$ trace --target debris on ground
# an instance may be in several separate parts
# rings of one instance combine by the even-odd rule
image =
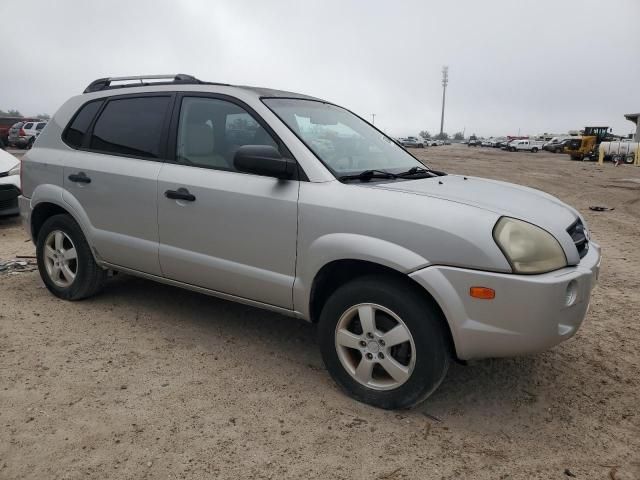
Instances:
[[[9,275],[13,275],[21,273],[34,271],[37,270],[37,262],[34,257],[22,256],[15,259],[7,260],[0,260],[0,275],[8,274]]]
[[[616,209],[614,207],[596,206],[590,206],[589,209],[593,211],[601,212],[608,211],[612,211]]]

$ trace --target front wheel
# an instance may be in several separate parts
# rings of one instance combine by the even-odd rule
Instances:
[[[534,147],[533,149],[532,147],[532,152],[535,153],[537,153],[538,152],[538,148]]]
[[[381,276],[368,276],[347,283],[334,292],[327,301],[321,313],[319,328],[320,344],[324,362],[333,379],[352,397],[362,402],[385,409],[408,408],[427,398],[441,383],[447,371],[451,355],[445,328],[438,309],[420,292],[400,280]]]
[[[73,218],[68,215],[62,214],[52,216],[44,222],[38,234],[36,248],[38,268],[42,279],[49,291],[58,297],[67,300],[77,300],[91,296],[100,290],[106,278],[106,272],[97,265],[82,231]]]

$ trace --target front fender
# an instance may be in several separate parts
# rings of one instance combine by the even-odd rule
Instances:
[[[298,270],[294,284],[294,308],[305,320],[310,318],[309,308],[311,287],[317,274],[325,265],[338,260],[359,260],[374,263],[407,274],[430,265],[429,261],[419,254],[399,245],[380,239],[363,235],[348,233],[331,233],[319,237],[312,242],[298,261]]]

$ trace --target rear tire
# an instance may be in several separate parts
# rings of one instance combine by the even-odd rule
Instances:
[[[627,154],[624,160],[626,164],[632,164],[635,162],[635,158],[634,155],[630,154]]]
[[[36,251],[38,267],[42,279],[49,291],[58,297],[67,300],[79,300],[96,294],[103,286],[108,273],[96,264],[90,248],[80,227],[70,215],[60,214],[51,217],[44,222],[38,234],[36,245]]]
[[[424,400],[440,385],[446,374],[451,356],[447,333],[438,309],[425,295],[398,279],[379,275],[373,275],[354,280],[338,288],[325,303],[319,321],[319,338],[323,360],[332,378],[351,396],[357,400],[384,409],[409,408]],[[389,334],[393,329],[394,335]]]
[[[537,153],[538,152],[538,148],[537,147],[533,147],[532,150],[533,153]]]

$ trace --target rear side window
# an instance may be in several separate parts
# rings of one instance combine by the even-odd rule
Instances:
[[[144,97],[117,99],[109,101],[97,120],[93,129],[90,144],[90,149],[102,152],[120,155],[127,155],[145,158],[158,158],[160,153],[160,145],[162,134],[162,129],[170,99],[170,97]]]
[[[83,138],[89,127],[94,117],[100,108],[103,102],[101,100],[88,103],[83,106],[77,114],[72,122],[63,134],[63,139],[70,147],[78,148],[82,146]]]
[[[33,123],[27,123],[21,128],[27,129],[31,129],[33,127]]]
[[[36,127],[36,130],[40,131],[41,130],[46,126],[46,123],[38,123]]]

